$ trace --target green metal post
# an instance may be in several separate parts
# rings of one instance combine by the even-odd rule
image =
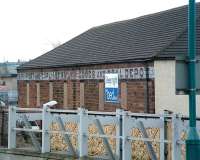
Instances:
[[[200,142],[199,135],[196,128],[196,7],[195,0],[189,0],[188,15],[189,22],[187,23],[189,24],[188,29],[188,65],[189,93],[189,119],[190,119],[189,123],[189,127],[188,136],[186,142],[186,159],[189,160],[195,160],[200,159]]]

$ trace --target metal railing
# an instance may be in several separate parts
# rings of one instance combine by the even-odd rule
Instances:
[[[16,148],[16,131],[22,131],[27,132],[31,138],[33,144],[37,151],[44,153],[51,152],[50,142],[51,140],[51,134],[55,134],[57,133],[62,134],[64,140],[68,147],[68,151],[67,154],[77,157],[88,157],[88,137],[97,138],[101,138],[107,154],[103,156],[109,159],[116,159],[129,160],[133,158],[133,142],[142,141],[145,145],[150,159],[155,160],[159,159],[163,160],[166,159],[166,145],[171,145],[171,152],[169,153],[173,160],[178,160],[183,158],[182,152],[182,147],[185,143],[184,139],[181,139],[181,133],[186,131],[188,124],[188,119],[184,116],[172,114],[173,115],[165,114],[161,115],[153,114],[138,114],[118,109],[114,112],[101,112],[89,111],[83,108],[79,108],[78,110],[64,110],[52,109],[44,104],[43,108],[25,108],[9,107],[8,146],[9,149]],[[115,125],[115,134],[113,135],[106,134],[104,128],[105,125]],[[65,124],[71,122],[76,123],[78,127],[78,132],[72,131],[66,128]],[[42,120],[42,129],[32,129],[30,121],[37,121]],[[152,138],[148,132],[148,128],[157,128],[156,133],[159,133],[157,137]],[[90,125],[94,125],[97,129],[97,133],[89,133],[88,129]],[[77,136],[78,145],[77,149],[72,143],[71,136]],[[55,130],[49,129],[53,122],[59,125],[60,130]],[[171,138],[167,137],[166,126],[167,123],[171,125],[170,130]],[[38,142],[35,133],[42,133],[42,143]],[[23,121],[25,125],[24,129],[17,127],[17,121]],[[132,132],[133,129],[137,129],[141,136],[133,136]],[[115,147],[110,146],[109,139],[115,139]],[[159,150],[155,150],[153,143],[159,143]],[[200,124],[198,120],[197,125],[198,129],[200,129]]]

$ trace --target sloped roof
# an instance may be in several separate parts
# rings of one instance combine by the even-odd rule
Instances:
[[[35,59],[20,66],[18,69],[46,68],[55,67],[79,66],[83,65],[125,62],[143,60],[141,61],[152,59],[156,57],[170,57],[177,53],[187,53],[187,47],[187,6],[183,6],[177,8],[153,14],[148,15],[133,19],[112,23],[92,28],[78,36],[58,47]],[[199,31],[200,21],[198,19],[198,27],[197,31],[198,43],[200,38],[200,29]],[[197,17],[200,19],[200,2],[197,5]],[[198,48],[200,47],[200,43],[197,44]]]
[[[188,33],[187,28],[183,33],[178,36],[176,40],[171,43],[170,45],[163,49],[163,51],[157,56],[161,58],[173,57],[179,55],[187,54],[188,50],[187,51],[188,47]],[[196,27],[196,46],[197,54],[200,55],[200,16],[197,20]],[[199,11],[200,13],[200,10]]]

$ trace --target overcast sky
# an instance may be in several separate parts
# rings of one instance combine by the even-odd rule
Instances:
[[[52,49],[54,45],[61,44],[67,41],[92,27],[117,21],[129,19],[148,14],[168,9],[187,4],[189,0],[0,0],[0,61],[17,61],[18,59],[25,60],[29,60],[37,57]]]

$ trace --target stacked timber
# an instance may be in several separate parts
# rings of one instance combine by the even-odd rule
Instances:
[[[97,138],[90,135],[100,134],[99,133],[97,127],[94,125],[90,125],[88,128],[89,135],[88,140],[88,154],[91,156],[96,156],[105,155],[106,153],[106,149],[104,145],[103,140],[102,138]],[[132,149],[132,155],[133,159],[148,160],[150,160],[146,145],[143,141],[134,141],[131,143]],[[68,149],[67,145],[64,140],[63,135],[59,133],[55,133],[51,134],[51,150],[56,151],[67,151]],[[148,128],[147,131],[149,138],[155,139],[159,139],[160,135],[159,130],[158,128]],[[104,133],[107,135],[111,135],[115,136],[116,134],[116,126],[114,125],[105,125],[104,127],[103,125]],[[78,133],[78,127],[76,123],[70,123],[72,122],[64,124],[67,131],[75,133]],[[140,138],[143,136],[142,135],[139,129],[136,128],[132,130],[131,135],[132,136],[136,138]],[[77,135],[73,135],[75,136],[71,136],[70,135],[72,144],[76,150],[78,147],[78,139]],[[110,144],[113,151],[113,153],[115,153],[116,147],[116,143],[115,138],[108,138]],[[159,148],[159,142],[153,142],[152,144],[155,152],[156,152],[158,158],[160,153]],[[51,130],[58,131],[60,130],[59,126],[56,122],[51,125]]]

